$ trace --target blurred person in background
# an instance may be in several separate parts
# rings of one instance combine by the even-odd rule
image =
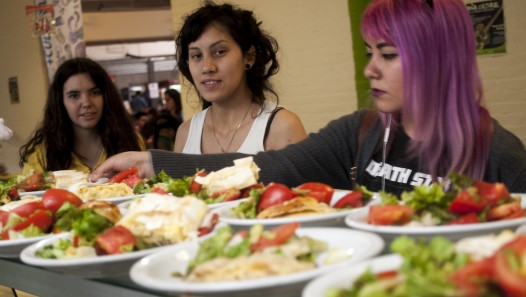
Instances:
[[[181,97],[179,92],[177,90],[168,88],[164,93],[163,96],[165,104],[165,109],[161,110],[161,114],[167,113],[174,117],[177,121],[181,123],[183,122],[182,107]]]
[[[140,151],[145,149],[141,136],[135,132],[129,115],[125,110],[121,96],[106,71],[96,62],[87,58],[74,58],[64,62],[57,70],[48,91],[47,100],[44,110],[44,118],[27,143],[20,148],[20,159],[19,163],[23,168],[23,173],[27,174],[32,171],[40,172],[70,169],[86,172],[90,172],[108,157],[126,151]]]

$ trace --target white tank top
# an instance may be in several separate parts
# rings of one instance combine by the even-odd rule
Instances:
[[[237,152],[248,154],[255,154],[261,151],[264,151],[264,135],[268,120],[272,112],[276,108],[276,104],[272,102],[265,102],[263,106],[263,111],[254,120],[251,128],[247,136]],[[204,121],[207,113],[210,107],[197,113],[191,118],[191,121],[188,136],[185,145],[183,149],[183,153],[194,154],[202,154],[201,149],[201,140]]]

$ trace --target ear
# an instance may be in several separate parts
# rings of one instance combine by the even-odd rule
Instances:
[[[252,67],[255,61],[256,53],[255,47],[253,46],[251,46],[247,52],[245,54],[245,59],[244,64],[250,64],[251,66]]]

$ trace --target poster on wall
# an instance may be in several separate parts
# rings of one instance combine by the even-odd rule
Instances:
[[[466,6],[469,11],[472,18],[475,32],[477,48],[477,54],[481,55],[486,54],[498,54],[506,52],[505,25],[504,19],[503,0],[465,0]]]
[[[51,80],[55,72],[61,63],[68,59],[75,57],[85,57],[86,55],[82,17],[81,0],[64,0],[60,1],[48,0],[35,0],[35,6],[40,6],[47,7],[52,5],[52,20],[50,30],[42,31],[37,31],[33,30],[33,33],[39,36],[41,40],[49,79]],[[40,22],[49,18],[49,10],[37,10],[34,11],[35,14],[33,23]],[[48,15],[48,17],[43,17],[43,15]],[[44,34],[39,34],[39,32],[44,32]],[[37,27],[33,25],[33,28]]]

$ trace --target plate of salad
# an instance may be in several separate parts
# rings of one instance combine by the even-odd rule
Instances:
[[[400,198],[389,194],[381,193],[381,203],[365,208],[354,210],[345,218],[345,223],[352,228],[376,233],[380,235],[387,241],[403,234],[408,236],[430,238],[436,235],[442,235],[452,240],[457,240],[467,236],[474,236],[498,232],[505,229],[513,229],[526,223],[526,194],[510,194],[504,185],[500,183],[489,183],[481,181],[474,182],[464,178],[453,180],[454,186],[445,190],[442,184],[434,183],[429,186],[417,186],[412,191],[403,193]]]
[[[135,194],[159,193],[164,194],[170,194],[176,197],[194,196],[202,200],[212,208],[225,205],[229,205],[244,198],[248,197],[248,195],[253,188],[260,188],[264,186],[258,182],[259,174],[258,176],[259,169],[253,161],[252,156],[240,159],[234,160],[234,165],[217,171],[208,172],[204,169],[198,170],[191,176],[185,176],[178,178],[174,178],[162,171],[153,177],[148,179],[141,179],[138,175],[138,169],[134,167],[129,168],[121,172],[109,179],[109,183],[125,183],[131,188]]]
[[[495,248],[492,254],[480,257],[462,250],[459,242],[455,244],[443,237],[435,237],[428,242],[420,241],[404,236],[394,239],[390,249],[395,253],[374,258],[324,275],[312,281],[303,289],[302,297],[386,296],[439,296],[443,297],[466,296],[526,296],[526,275],[519,269],[524,269],[524,264],[519,261],[526,256],[526,235],[509,236],[507,233],[477,238],[476,242],[493,245],[493,241],[503,235],[507,239],[501,240],[501,245]],[[518,267],[515,271],[512,267]]]
[[[237,228],[257,224],[261,224],[265,226],[274,226],[294,222],[299,222],[305,227],[345,226],[344,219],[352,210],[376,203],[377,199],[375,194],[362,187],[357,188],[353,191],[333,189],[330,185],[317,182],[308,182],[296,187],[290,188],[285,185],[277,183],[271,183],[263,188],[253,190],[247,200],[230,205],[217,208],[213,211],[219,214],[220,221]]]
[[[362,261],[380,253],[384,245],[379,236],[369,233],[341,228],[298,228],[298,222],[279,226],[270,230],[264,230],[262,225],[255,225],[248,229],[237,231],[228,226],[217,230],[210,238],[199,243],[195,242],[184,246],[178,246],[149,255],[133,265],[130,274],[133,281],[144,287],[169,294],[186,293],[204,296],[297,296],[307,281],[329,271]]]
[[[134,202],[126,214],[121,215],[116,205],[111,215],[102,210],[107,201],[97,201],[85,202],[97,204],[94,208],[101,212],[105,215],[94,214],[90,212],[73,210],[62,216],[64,225],[70,221],[72,231],[48,238],[28,246],[20,252],[20,259],[27,264],[44,268],[85,278],[113,278],[128,279],[128,271],[132,264],[142,257],[171,245],[182,244],[187,241],[198,240],[213,232],[217,220],[212,216],[208,216],[209,210],[205,203],[194,197],[181,198],[175,201],[166,195],[156,194],[148,194],[143,198]],[[110,215],[115,216],[111,220],[106,218]],[[113,213],[117,208],[117,214]]]
[[[81,204],[83,202],[77,197],[71,197],[72,194],[64,190],[56,190],[55,195],[49,195],[44,198],[28,196],[23,197],[19,200],[2,205],[0,209],[0,257],[7,258],[18,258],[21,250],[27,246],[45,238],[52,236],[53,230],[57,221],[55,214],[60,206],[65,202]]]

